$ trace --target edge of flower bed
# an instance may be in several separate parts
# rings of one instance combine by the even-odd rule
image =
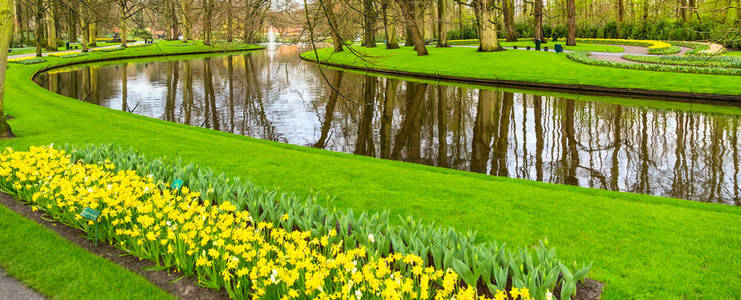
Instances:
[[[464,77],[448,75],[426,73],[355,66],[333,63],[325,61],[317,61],[316,59],[304,57],[303,54],[313,50],[298,53],[300,59],[320,65],[344,69],[363,71],[388,75],[405,76],[442,81],[485,85],[494,86],[520,88],[529,88],[539,90],[579,92],[585,94],[604,96],[623,96],[656,99],[663,99],[670,98],[684,102],[703,103],[721,102],[738,103],[741,99],[741,95],[734,95],[684,92],[642,89],[634,88],[616,88],[588,85],[532,82],[528,81],[508,80],[488,78]]]
[[[587,52],[569,52],[566,57],[575,62],[588,65],[635,70],[674,73],[697,74],[713,75],[732,76],[741,76],[741,71],[733,69],[719,68],[705,67],[678,65],[645,62],[637,61],[642,63],[627,63],[593,59],[595,58],[590,57],[591,53]],[[628,55],[623,55],[622,59],[633,61]],[[725,72],[728,74],[721,74],[716,72]]]
[[[33,212],[31,207],[27,206],[24,202],[9,194],[0,191],[0,204],[23,217],[49,229],[64,239],[82,248],[92,254],[112,262],[132,272],[140,275],[163,290],[181,299],[228,299],[228,296],[224,290],[215,290],[200,286],[190,277],[186,277],[172,270],[158,270],[150,268],[154,265],[149,261],[140,259],[106,243],[102,242],[95,246],[85,236],[85,232],[63,224],[53,219],[48,219],[37,213]]]

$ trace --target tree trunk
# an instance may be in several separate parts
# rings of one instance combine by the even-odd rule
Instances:
[[[504,50],[499,43],[498,40],[497,30],[495,20],[495,13],[496,9],[492,0],[477,0],[476,6],[475,6],[479,29],[479,42],[480,46],[478,51],[483,52],[487,52],[500,51]]]
[[[212,5],[211,0],[204,0],[204,10],[205,14],[204,19],[204,45],[211,46],[211,27],[212,9]]]
[[[43,26],[41,26],[43,19],[44,13],[43,4],[44,6],[43,0],[37,0],[35,10],[35,33],[36,53],[36,57],[42,57],[43,39],[42,40],[43,32]]]
[[[173,40],[177,40],[178,38],[179,24],[178,22],[176,4],[177,0],[172,0],[171,2],[170,0],[171,20],[171,29],[170,27],[171,32],[170,39]]]
[[[88,28],[88,46],[90,47],[94,47],[98,46],[96,41],[98,32],[97,25],[97,20],[93,20],[89,25],[87,28]]]
[[[73,8],[69,10],[68,27],[68,39],[70,43],[77,41],[77,27],[79,16],[76,9]]]
[[[373,0],[363,0],[363,35],[362,46],[367,47],[375,47],[375,13],[373,10]]]
[[[184,30],[183,34],[183,42],[186,42],[192,38],[191,34],[192,30],[192,25],[190,21],[190,10],[191,12],[190,1],[192,0],[181,0],[182,11],[181,14],[182,22]]]
[[[23,18],[22,17],[22,7],[20,3],[21,2],[16,2],[15,5],[15,19],[16,27],[18,30],[18,41],[19,41],[21,45],[25,45],[24,33],[25,31],[24,27],[25,27]]]
[[[437,0],[437,22],[438,38],[437,47],[448,47],[447,34],[447,28],[446,24],[447,20],[447,11],[448,1],[444,0]]]
[[[463,4],[460,2],[458,2],[458,17],[459,37],[460,39],[464,39],[463,34],[464,29],[463,20],[463,12],[462,8]]]
[[[335,16],[335,0],[329,0],[322,3],[324,10],[330,29],[332,36],[334,52],[340,52],[344,51],[342,38],[339,32],[340,29]]]
[[[576,46],[575,38],[576,40],[576,32],[575,0],[567,0],[567,24],[568,28],[567,41],[566,46]]]
[[[0,0],[0,139],[15,137],[7,121],[5,113],[4,99],[5,85],[5,78],[7,62],[8,51],[10,44],[10,40],[12,37],[12,28],[14,5],[14,0]]]
[[[88,48],[89,32],[89,18],[87,10],[82,10],[81,6],[77,6],[76,9],[79,20],[80,26],[83,36],[80,42],[82,48],[82,52],[88,52]]]
[[[403,16],[405,19],[406,26],[414,44],[414,48],[417,52],[418,56],[423,56],[428,54],[423,37],[419,30],[415,16],[414,17],[415,6],[412,0],[398,0],[398,3],[401,8]]]
[[[391,22],[388,17],[388,6],[390,5],[390,1],[384,1],[382,5],[382,9],[384,28],[385,37],[386,45],[386,49],[396,49],[400,48],[399,45],[398,39],[396,35],[396,28],[394,22]]]
[[[502,6],[502,11],[503,21],[505,29],[506,41],[511,42],[517,41],[516,37],[516,33],[514,25],[514,16],[513,12],[514,10],[514,6],[511,0],[501,0]]]
[[[119,22],[120,20],[119,28],[120,32],[119,36],[121,40],[121,44],[119,45],[123,48],[127,48],[126,38],[127,40],[127,31],[128,31],[126,19],[127,19],[126,14],[125,0],[120,0],[119,3],[120,17]]]
[[[233,41],[233,37],[232,10],[232,0],[229,0],[226,2],[227,6],[226,10],[227,12],[227,42],[231,42]]]
[[[623,0],[617,0],[617,25],[618,37],[622,37],[621,32],[622,25],[624,17],[624,4]]]
[[[681,21],[685,21],[687,20],[686,5],[686,0],[678,0],[679,10],[678,9],[679,17],[683,20]]]
[[[542,41],[543,39],[543,31],[542,27],[543,15],[543,0],[534,0],[534,38]]]
[[[47,50],[52,51],[57,51],[57,39],[56,24],[54,15],[53,11],[50,7],[46,14],[46,25],[47,33],[46,38],[47,36],[46,46]]]

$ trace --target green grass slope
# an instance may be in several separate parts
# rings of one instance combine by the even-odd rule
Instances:
[[[114,143],[132,146],[152,156],[181,156],[186,161],[195,161],[212,167],[218,172],[244,176],[263,186],[280,188],[284,191],[300,193],[321,192],[337,196],[334,201],[324,205],[363,211],[390,209],[392,214],[411,215],[461,230],[477,230],[481,240],[495,239],[514,247],[533,245],[546,238],[566,261],[594,262],[590,277],[606,283],[605,299],[643,298],[741,298],[741,246],[741,209],[735,207],[511,179],[333,152],[266,141],[151,119],[105,108],[54,94],[36,85],[28,79],[43,65],[13,65],[8,74],[7,111],[15,117],[10,123],[18,138],[0,141],[0,145],[18,148],[51,143]],[[111,52],[106,55],[131,55],[130,50]],[[409,48],[397,51],[413,53]],[[432,48],[433,55],[443,53]]]
[[[19,215],[0,204],[0,264],[0,268],[42,294],[55,299],[173,299],[173,297],[148,281],[143,277],[105,259],[89,253],[84,249],[66,240],[47,228]]]

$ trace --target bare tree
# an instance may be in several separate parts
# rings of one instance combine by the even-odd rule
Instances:
[[[414,44],[414,47],[417,52],[418,56],[428,55],[428,52],[425,46],[425,42],[423,37],[419,29],[417,21],[415,15],[414,11],[415,9],[414,0],[396,0],[401,9],[406,25],[408,34],[409,34]]]

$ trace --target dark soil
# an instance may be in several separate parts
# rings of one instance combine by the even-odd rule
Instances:
[[[587,278],[581,282],[577,283],[577,291],[576,295],[574,295],[573,299],[578,300],[587,300],[600,299],[603,287],[603,283],[593,280]]]
[[[99,242],[95,248],[91,240],[86,239],[86,233],[82,231],[57,222],[48,221],[41,218],[43,211],[32,212],[31,208],[19,202],[13,197],[4,193],[0,193],[0,203],[17,213],[40,224],[45,226],[71,242],[85,249],[90,252],[102,257],[143,276],[155,285],[181,299],[228,299],[228,295],[224,290],[218,291],[198,285],[196,281],[188,277],[184,277],[178,281],[183,275],[173,270],[153,271],[148,271],[144,269],[153,266],[151,262],[137,258],[104,242]]]

